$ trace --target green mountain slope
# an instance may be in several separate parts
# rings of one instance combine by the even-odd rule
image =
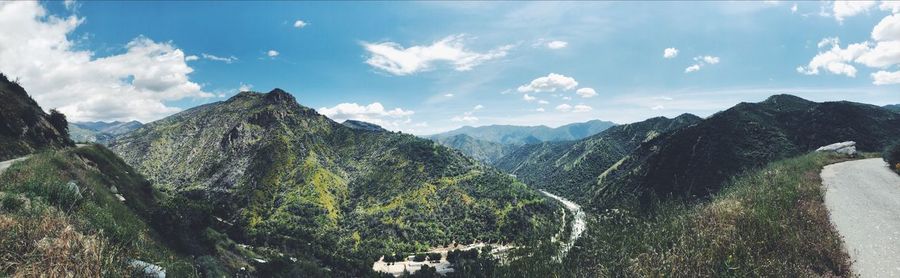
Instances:
[[[900,136],[900,115],[877,106],[848,102],[831,102],[817,103],[788,95],[775,95],[760,103],[742,103],[712,116],[697,124],[662,135],[641,145],[626,159],[610,170],[598,188],[598,194],[594,201],[595,205],[605,206],[627,197],[638,197],[645,205],[651,198],[663,196],[688,197],[704,197],[718,190],[728,178],[743,171],[760,167],[769,162],[805,153],[827,144],[846,141],[856,141],[858,151],[878,151]]]
[[[467,126],[454,130],[430,136],[427,137],[441,142],[445,138],[461,134],[465,134],[474,138],[491,142],[504,144],[519,145],[549,141],[563,141],[580,139],[600,132],[615,125],[614,123],[600,120],[594,120],[582,123],[575,123],[553,128],[545,126],[524,126],[502,125],[495,125],[476,127]]]
[[[276,89],[268,93],[243,92],[227,101],[200,106],[152,123],[118,138],[110,147],[164,191],[182,196],[195,203],[210,204],[213,215],[229,225],[222,231],[237,241],[261,248],[273,249],[313,264],[299,272],[311,275],[326,268],[353,276],[364,275],[378,255],[393,251],[419,249],[432,245],[479,240],[513,242],[526,246],[531,238],[550,237],[557,224],[555,204],[514,179],[429,140],[390,132],[373,132],[346,127],[302,106],[289,93]]]
[[[883,108],[899,113],[900,113],[900,104],[893,104],[891,105],[887,105],[883,106]]]
[[[7,79],[5,75],[0,74],[0,114],[0,161],[32,153],[38,150],[68,147],[73,146],[73,142],[68,137],[67,123],[64,115],[57,113],[50,115],[44,112],[41,108],[27,93],[20,85]]]
[[[459,134],[453,136],[436,138],[435,141],[440,144],[458,150],[464,154],[475,159],[490,164],[517,148],[513,145],[497,143],[489,141],[477,139],[465,134]]]
[[[689,114],[685,114],[672,119],[658,117],[635,123],[615,126],[589,137],[577,141],[547,142],[522,146],[497,161],[494,166],[506,172],[513,174],[531,186],[552,191],[573,200],[585,201],[589,199],[589,194],[605,171],[631,152],[643,142],[650,140],[663,133],[690,125],[700,121],[699,117]]]

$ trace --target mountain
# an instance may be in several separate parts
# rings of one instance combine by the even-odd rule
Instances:
[[[818,103],[789,95],[775,95],[760,103],[741,103],[729,109],[715,114],[696,124],[661,135],[644,143],[601,177],[593,204],[602,207],[627,198],[637,198],[647,205],[647,201],[657,197],[704,197],[718,191],[728,178],[743,171],[755,169],[773,161],[802,154],[835,142],[856,141],[857,149],[864,152],[881,151],[886,145],[900,137],[900,115],[877,106],[843,101]]]
[[[583,123],[575,123],[553,128],[545,126],[524,126],[502,125],[495,125],[476,127],[467,126],[454,130],[429,136],[427,137],[441,142],[446,138],[461,134],[465,134],[476,139],[503,144],[520,145],[550,141],[563,141],[580,139],[600,132],[616,124],[599,120],[594,120]]]
[[[352,120],[346,120],[340,124],[353,129],[368,131],[375,132],[387,132],[387,130],[378,125],[362,121]]]
[[[116,136],[121,135],[139,128],[143,126],[143,124],[137,121],[123,122],[118,121],[108,122],[97,121],[95,122],[77,122],[69,123],[70,136],[73,141],[80,142],[93,142],[105,144],[112,140]]]
[[[0,73],[0,114],[0,161],[36,152],[37,150],[70,147],[74,144],[69,138],[67,127],[67,122],[63,114],[51,110],[51,114],[45,113],[41,108],[18,83],[11,81],[4,75]]]
[[[166,193],[184,197],[187,203],[209,205],[213,216],[226,224],[212,229],[256,250],[272,250],[280,264],[268,264],[285,276],[321,276],[324,270],[334,276],[370,276],[372,263],[381,255],[456,242],[486,241],[515,243],[526,247],[535,238],[550,238],[559,226],[559,206],[511,177],[431,141],[404,134],[355,129],[335,122],[309,108],[299,105],[293,96],[279,89],[267,93],[242,92],[226,101],[199,106],[151,123],[117,138],[109,147]]]
[[[891,105],[887,105],[883,106],[883,108],[899,113],[900,113],[900,104],[893,104]]]
[[[589,200],[591,191],[604,171],[638,147],[642,143],[648,141],[663,133],[678,129],[702,121],[699,117],[689,114],[684,114],[672,119],[658,117],[635,123],[614,126],[597,134],[577,141],[547,142],[522,146],[499,159],[494,165],[505,172],[513,174],[531,186],[551,191],[573,200]]]
[[[516,149],[516,147],[512,145],[499,143],[477,139],[465,134],[457,134],[457,135],[446,137],[441,137],[434,140],[438,143],[451,148],[458,150],[464,154],[477,160],[490,164],[494,163],[499,158]]]

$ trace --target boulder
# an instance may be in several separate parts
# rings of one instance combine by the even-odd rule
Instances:
[[[130,267],[137,271],[136,275],[137,277],[154,278],[165,278],[166,274],[165,269],[160,266],[143,261],[134,259],[130,259],[128,263]]]
[[[853,155],[857,154],[854,141],[848,141],[844,142],[836,143],[821,147],[816,150],[816,152],[832,152],[842,154]]]

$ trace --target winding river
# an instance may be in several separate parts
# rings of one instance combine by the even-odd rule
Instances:
[[[571,212],[574,216],[572,223],[571,233],[568,241],[564,242],[560,251],[558,258],[560,261],[564,258],[574,245],[578,238],[582,235],[586,228],[586,224],[585,220],[586,216],[580,205],[566,199],[543,190],[540,190],[540,192],[562,203],[565,208]]]

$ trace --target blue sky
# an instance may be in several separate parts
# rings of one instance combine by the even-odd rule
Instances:
[[[0,71],[19,79],[45,109],[58,108],[75,120],[130,120],[151,121],[200,104],[227,99],[241,88],[265,92],[277,87],[293,93],[300,103],[338,120],[353,118],[375,122],[390,129],[426,135],[467,125],[510,124],[552,126],[595,119],[626,123],[660,115],[673,116],[687,112],[705,116],[743,101],[759,101],[775,93],[792,93],[815,101],[850,100],[881,105],[900,102],[900,73],[894,74],[900,61],[900,47],[892,46],[895,38],[900,45],[900,24],[893,26],[893,3],[771,2],[601,2],[597,3],[491,2],[175,2],[53,2],[0,4],[0,34]],[[677,55],[663,56],[666,48],[677,49]]]

